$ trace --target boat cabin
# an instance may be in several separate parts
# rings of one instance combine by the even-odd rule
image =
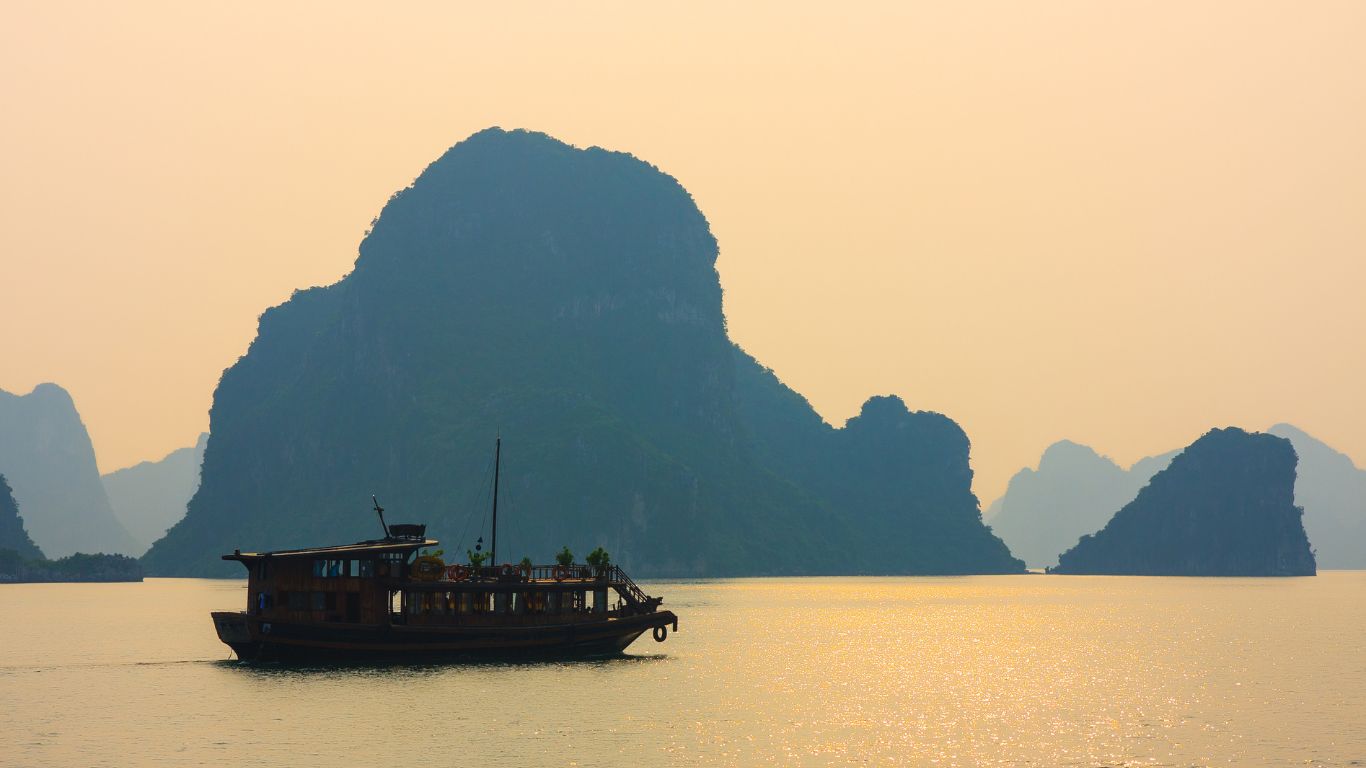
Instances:
[[[235,552],[222,558],[241,562],[248,572],[248,615],[262,622],[383,626],[426,626],[534,624],[562,624],[579,620],[596,621],[656,612],[661,599],[646,596],[618,566],[597,569],[582,565],[560,566],[483,566],[447,565],[436,557],[419,555],[420,550],[436,547],[440,542],[425,537],[425,525],[395,525],[385,538],[346,545],[259,553]]]

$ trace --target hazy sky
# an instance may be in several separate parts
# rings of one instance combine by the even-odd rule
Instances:
[[[195,442],[220,373],[247,349],[261,311],[301,287],[332,282],[350,270],[362,235],[385,201],[451,144],[488,125],[542,130],[572,143],[629,151],[676,176],[694,195],[719,240],[731,335],[838,424],[873,393],[899,393],[914,408],[944,411],[969,432],[984,506],[1050,442],[1066,436],[1126,462],[1186,443],[1213,425],[1292,422],[1366,463],[1366,2],[1227,2],[558,3],[72,3],[4,1],[0,19],[0,388],[21,392],[50,379],[73,392],[106,472]]]

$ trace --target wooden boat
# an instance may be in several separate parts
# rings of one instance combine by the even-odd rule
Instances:
[[[425,525],[383,525],[383,509],[375,502],[385,537],[348,545],[256,553],[235,551],[222,559],[240,562],[248,571],[248,610],[211,613],[218,635],[242,660],[395,660],[533,657],[587,658],[617,655],[647,630],[661,643],[679,623],[673,612],[659,609],[663,598],[647,596],[621,568],[577,565],[485,566],[447,565],[438,558],[419,553],[440,543],[426,537]],[[497,464],[495,460],[493,554],[496,558]]]

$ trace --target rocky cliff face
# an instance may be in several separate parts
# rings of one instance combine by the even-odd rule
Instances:
[[[970,488],[966,437],[942,415],[908,413],[898,402],[842,430],[832,430],[794,393],[772,380],[740,393],[737,381],[756,374],[726,336],[713,237],[689,195],[671,178],[626,154],[570,147],[540,134],[484,131],[453,148],[388,203],[361,247],[355,270],[336,285],[304,291],[264,314],[249,353],[224,374],[215,395],[201,485],[183,519],[143,559],[153,574],[235,573],[217,560],[224,551],[347,541],[375,534],[368,496],[377,492],[393,518],[425,520],[450,550],[464,552],[487,527],[488,470],[494,434],[505,437],[498,559],[546,559],[563,544],[582,552],[602,543],[621,563],[646,575],[692,575],[847,572],[855,568],[892,572],[997,572],[1021,567],[982,526]],[[861,451],[886,462],[861,487],[856,460],[844,462],[854,475],[806,477],[795,471],[826,455],[838,462]],[[921,560],[929,536],[960,529],[971,532],[950,559]]]
[[[1056,564],[1059,554],[1075,544],[1081,536],[1100,529],[1115,511],[1133,498],[1155,473],[1165,467],[1176,452],[1142,460],[1127,470],[1086,446],[1064,440],[1047,447],[1036,469],[1024,468],[1011,478],[1005,494],[990,506],[986,518],[993,531],[1008,544],[1012,552],[1034,568]]]
[[[4,476],[0,474],[0,550],[10,550],[23,560],[36,560],[43,559],[43,554],[31,539],[26,531],[11,489]]]
[[[1290,440],[1299,458],[1295,495],[1296,504],[1304,509],[1304,525],[1320,567],[1339,569],[1366,569],[1366,471],[1357,467],[1352,459],[1292,425],[1278,424],[1268,429],[1268,433]]]
[[[103,475],[101,480],[116,516],[144,550],[184,516],[190,499],[199,485],[201,465],[209,434],[200,435],[195,445],[176,450],[158,461],[148,461]]]
[[[1083,537],[1076,546],[1064,553],[1053,573],[1218,576],[1280,576],[1313,575],[1317,569],[1301,520],[1302,510],[1294,505],[1296,455],[1289,441],[1270,435],[1230,428],[1212,430],[1184,450],[1097,533]]]
[[[29,395],[17,396],[0,390],[0,472],[8,477],[16,500],[24,512],[26,527],[39,546],[51,557],[58,558],[77,552],[135,554],[140,548],[115,517],[102,486],[91,441],[69,394],[56,384],[40,384]]]
[[[783,385],[773,373],[737,347],[736,399],[744,427],[764,465],[796,484],[833,510],[824,527],[846,573],[903,573],[907,562],[915,563],[915,573],[1018,573],[1024,566],[982,523],[978,501],[971,491],[972,473],[969,462],[969,440],[955,422],[938,413],[909,411],[900,397],[871,397],[843,428],[835,429],[823,422],[802,397]]]

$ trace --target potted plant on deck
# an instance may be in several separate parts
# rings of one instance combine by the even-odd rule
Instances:
[[[491,558],[491,554],[486,552],[467,550],[467,555],[473,573],[478,574],[482,565]]]
[[[586,562],[593,567],[595,575],[600,579],[606,576],[610,563],[610,556],[606,550],[599,546],[586,557]]]
[[[571,550],[566,545],[560,552],[555,555],[557,566],[555,570],[557,580],[568,577],[572,572],[574,556]]]

